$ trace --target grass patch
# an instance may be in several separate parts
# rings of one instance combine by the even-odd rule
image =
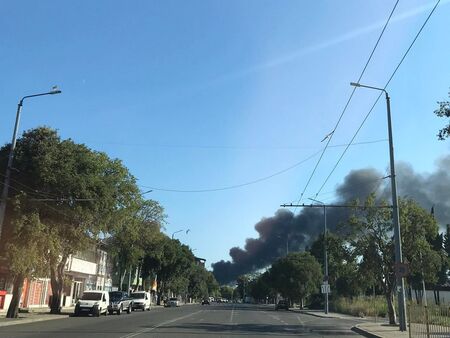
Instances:
[[[368,316],[375,317],[386,317],[387,313],[387,306],[385,298],[381,296],[377,297],[356,297],[351,299],[342,297],[336,299],[331,302],[331,306],[332,310],[336,312],[341,313],[362,317]]]

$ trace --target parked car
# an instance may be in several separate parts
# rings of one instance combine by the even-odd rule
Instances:
[[[277,304],[275,306],[275,310],[283,309],[288,310],[289,310],[289,301],[287,300],[279,300]]]
[[[133,299],[129,297],[127,293],[126,292],[118,291],[112,291],[110,292],[109,293],[110,303],[108,307],[108,310],[109,314],[113,314],[115,312],[119,315],[124,311],[125,311],[129,314],[130,314],[133,308]]]
[[[97,317],[101,314],[107,315],[107,313],[109,302],[109,293],[106,291],[85,291],[80,299],[76,304],[74,312],[74,316],[78,316],[82,314],[91,314]]]
[[[130,295],[133,300],[133,309],[141,309],[142,311],[149,310],[150,310],[151,303],[150,294],[149,292],[141,291],[137,291],[139,292],[134,292]]]
[[[205,299],[207,298],[203,299],[201,304],[204,305],[210,305],[210,303],[209,299]]]
[[[167,304],[167,307],[179,307],[180,305],[180,303],[178,299],[176,298],[169,298],[169,299],[166,304]]]

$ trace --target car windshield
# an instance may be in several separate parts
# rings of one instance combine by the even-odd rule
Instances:
[[[121,293],[123,292],[110,292],[110,299],[114,301],[115,300],[119,300],[121,299],[123,294]]]
[[[81,299],[84,300],[94,300],[96,301],[101,300],[102,294],[103,293],[86,292],[85,292],[82,297]]]
[[[144,299],[145,297],[145,293],[132,293],[131,296],[131,298],[136,299]]]

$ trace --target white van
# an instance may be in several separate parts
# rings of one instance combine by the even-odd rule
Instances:
[[[103,312],[106,317],[107,313],[107,309],[109,304],[109,293],[106,291],[97,291],[93,290],[91,291],[85,291],[80,299],[76,304],[74,312],[74,315],[77,316],[81,314],[91,314],[96,317],[100,316]]]
[[[133,309],[142,309],[142,311],[149,310],[150,310],[151,304],[150,292],[141,291],[137,291],[132,293],[131,294],[130,296],[133,300]]]

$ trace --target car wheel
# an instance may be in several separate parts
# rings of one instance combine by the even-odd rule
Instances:
[[[120,315],[121,315],[121,314],[123,310],[122,306],[122,304],[118,310],[117,309],[117,314]]]

